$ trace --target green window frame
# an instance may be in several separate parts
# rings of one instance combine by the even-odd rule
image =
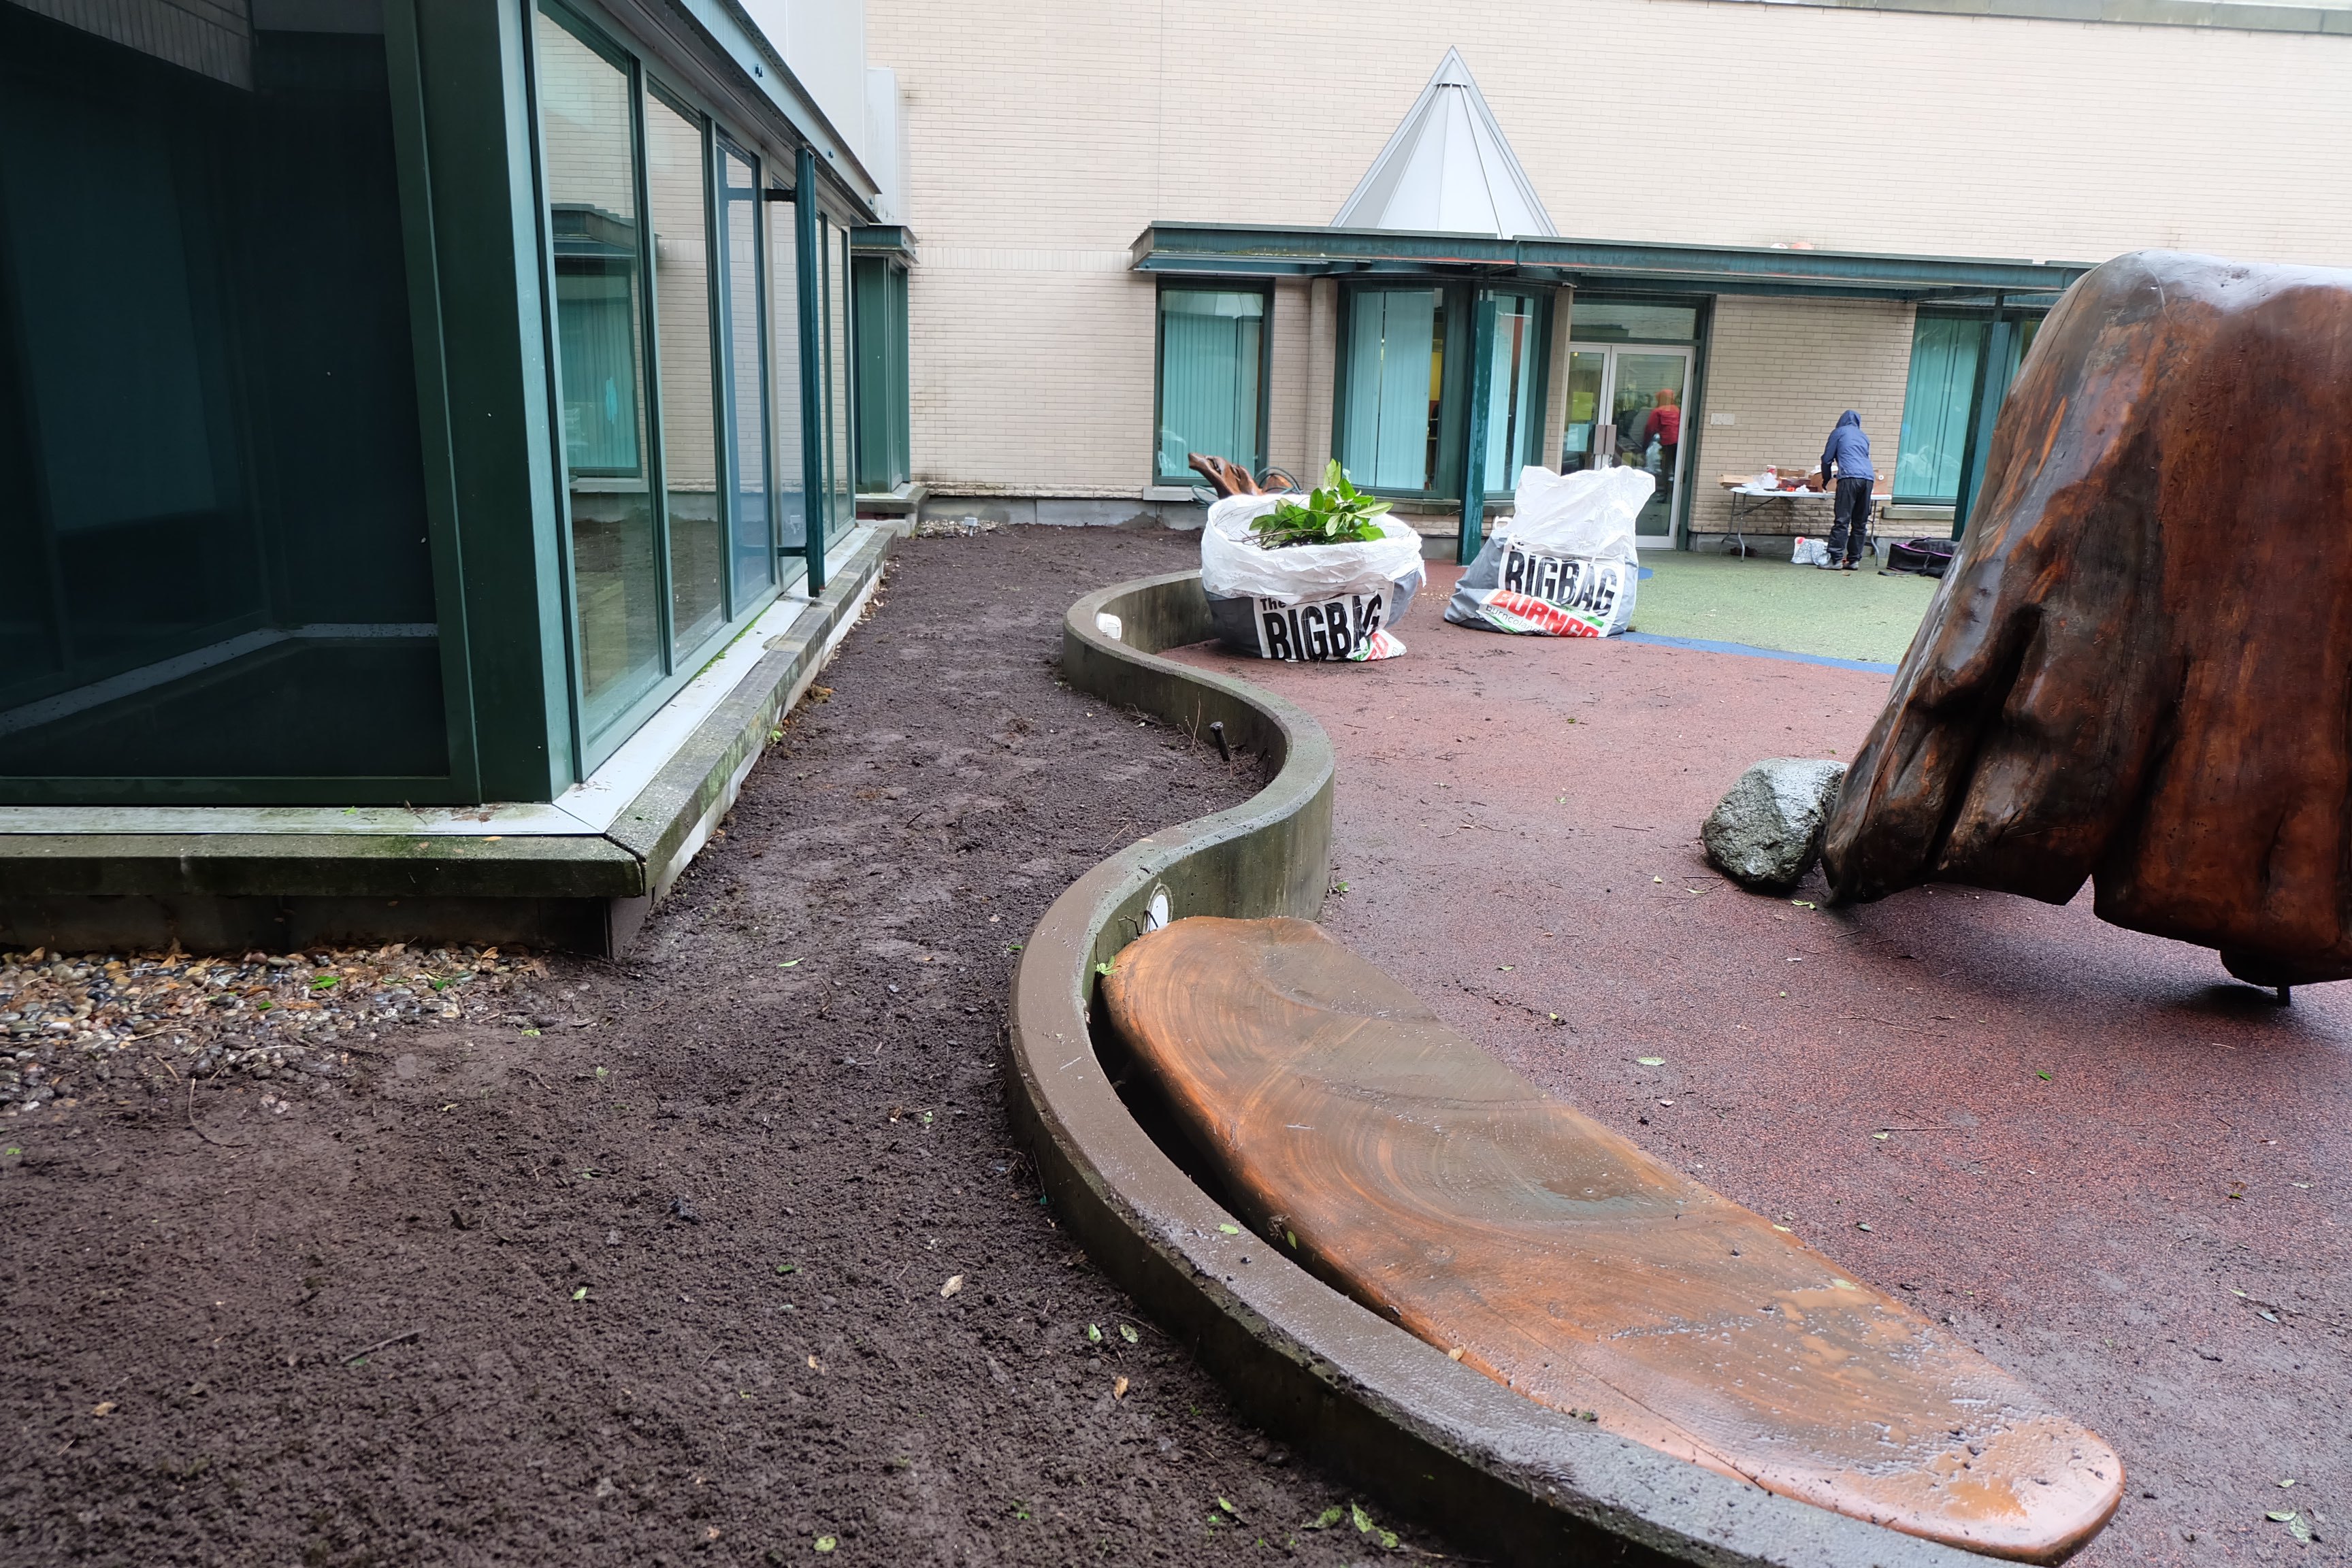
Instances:
[[[1898,504],[1949,506],[1958,502],[1969,426],[1979,379],[1979,364],[1992,320],[1990,312],[1924,307],[1917,310],[1892,487],[1893,500]],[[2005,389],[2042,320],[2040,314],[2026,314],[2009,336],[2010,354],[1998,385]]]
[[[766,413],[777,404],[765,320],[774,264],[763,216],[753,222],[749,248],[755,280],[737,294],[742,236],[730,251],[730,216],[750,192],[764,193],[787,177],[782,165],[563,0],[538,0],[532,10],[627,77],[634,208],[646,221],[602,224],[560,201],[541,201],[542,264],[551,311],[551,381],[559,415],[555,457],[576,777],[586,778],[796,576],[771,524],[776,461],[745,443],[784,439]],[[583,596],[591,591],[576,491],[581,481],[633,482],[649,493],[653,525],[629,616],[648,624],[628,634],[642,670],[616,685],[598,683]],[[680,128],[699,138],[691,163],[699,185],[698,236],[656,235],[660,209],[647,118],[657,105],[675,150]],[[598,289],[569,278],[590,241],[627,260],[628,287]],[[636,410],[597,371],[627,343],[625,328],[638,334]],[[634,433],[627,441],[583,429],[582,412],[615,405]],[[671,157],[669,202],[683,216],[696,206],[691,193],[674,182],[685,161]],[[544,107],[533,125],[542,189],[550,164]],[[685,296],[665,295],[665,266],[689,279]],[[829,536],[846,508],[825,497]],[[626,584],[597,579],[593,591],[604,599]],[[530,57],[535,84],[544,73],[536,40]],[[689,244],[661,249],[669,240],[699,240],[698,270]],[[757,506],[742,493],[747,482],[762,493]],[[766,553],[767,563],[745,559],[747,550]]]
[[[1510,493],[1521,466],[1543,462],[1553,300],[1549,289],[1480,287],[1440,279],[1385,279],[1341,285],[1331,452],[1359,486],[1396,499],[1440,501],[1461,500],[1467,400],[1474,385],[1472,350],[1483,306],[1491,305],[1497,325],[1489,349],[1498,356],[1486,378],[1484,490],[1488,499]]]
[[[859,360],[856,385],[856,430],[857,490],[869,494],[887,493],[911,479],[909,359],[908,328],[908,269],[886,256],[854,256],[855,331]]]
[[[1186,458],[1192,452],[1221,458],[1256,474],[1266,466],[1274,292],[1272,285],[1219,281],[1213,286],[1163,280],[1156,295],[1153,481],[1160,485],[1188,485],[1198,481]]]

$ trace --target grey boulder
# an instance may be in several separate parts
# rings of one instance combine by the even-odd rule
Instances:
[[[1752,889],[1783,889],[1796,884],[1818,859],[1823,828],[1847,769],[1843,763],[1816,759],[1782,758],[1760,762],[1748,768],[1727,793],[1702,826],[1702,839],[1710,862],[1734,880]]]

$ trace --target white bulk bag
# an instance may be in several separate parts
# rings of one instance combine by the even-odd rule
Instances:
[[[1656,486],[1647,470],[1628,466],[1561,474],[1531,466],[1522,469],[1512,518],[1504,519],[1466,571],[1444,613],[1446,620],[1483,629],[1529,635],[1591,637],[1616,635],[1631,626],[1640,568],[1634,521]]]
[[[1212,504],[1202,538],[1202,581],[1219,635],[1230,647],[1263,657],[1314,662],[1391,658],[1404,647],[1387,628],[1393,626],[1425,578],[1419,534],[1391,513],[1376,519],[1383,536],[1377,541],[1265,549],[1256,544],[1249,525],[1291,495],[1255,495],[1223,498]]]

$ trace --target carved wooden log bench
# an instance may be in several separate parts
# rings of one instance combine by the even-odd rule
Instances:
[[[1112,1023],[1237,1215],[1328,1283],[1526,1396],[1624,1436],[1815,1505],[1978,1552],[2032,1562],[2057,1562],[2098,1531],[2121,1500],[2121,1462],[2103,1441],[1913,1310],[1851,1279],[1820,1253],[1527,1084],[1376,969],[1304,921],[1190,918],[1148,934],[1120,952],[1102,986]]]

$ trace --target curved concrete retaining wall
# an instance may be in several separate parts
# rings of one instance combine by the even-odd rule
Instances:
[[[1202,733],[1221,720],[1232,742],[1280,760],[1274,780],[1245,805],[1151,835],[1093,868],[1057,900],[1026,942],[1013,984],[1011,1102],[1058,1216],[1104,1270],[1193,1348],[1253,1419],[1365,1486],[1371,1509],[1439,1521],[1461,1544],[1509,1563],[1771,1564],[1795,1568],[1949,1568],[1983,1560],[1778,1497],[1579,1423],[1511,1392],[1329,1289],[1247,1231],[1145,1133],[1112,1084],[1089,1034],[1096,969],[1140,931],[1155,894],[1165,893],[1171,915],[1315,916],[1329,876],[1334,752],[1323,730],[1300,710],[1249,684],[1153,657],[1212,635],[1197,573],[1123,584],[1083,598],[1066,615],[1064,671],[1074,687]],[[1101,616],[1118,616],[1120,637],[1102,630]]]

